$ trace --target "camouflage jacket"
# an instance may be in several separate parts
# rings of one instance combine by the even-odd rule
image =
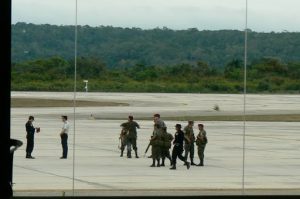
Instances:
[[[120,125],[124,127],[125,127],[125,128],[128,132],[127,136],[128,138],[132,138],[136,139],[137,137],[137,128],[140,128],[139,124],[137,122],[133,121],[130,121],[126,122]]]
[[[195,140],[194,131],[193,132],[193,127],[187,126],[184,128],[184,135],[186,144],[193,144]]]
[[[197,136],[196,143],[198,145],[200,145],[207,144],[208,142],[206,134],[206,131],[204,130],[201,131],[200,130]]]

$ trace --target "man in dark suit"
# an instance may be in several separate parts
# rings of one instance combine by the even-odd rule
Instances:
[[[27,132],[26,137],[27,141],[26,150],[26,158],[30,159],[34,159],[34,158],[31,154],[33,150],[34,146],[34,135],[36,131],[36,129],[33,125],[34,118],[33,116],[29,116],[29,118],[25,125],[26,131]]]
[[[173,142],[174,148],[173,146],[172,157],[172,166],[173,167],[169,168],[175,170],[176,168],[176,161],[177,157],[184,162],[188,170],[190,167],[190,163],[186,161],[185,157],[182,156],[183,150],[184,133],[183,132],[181,129],[181,125],[180,124],[176,124],[175,129],[176,127],[175,140]]]

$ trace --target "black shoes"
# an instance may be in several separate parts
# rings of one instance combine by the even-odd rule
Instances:
[[[135,150],[135,157],[138,158],[139,158],[138,153],[137,155],[137,150]]]
[[[27,159],[35,159],[35,157],[34,157],[30,155],[31,156],[26,156]]]
[[[200,163],[196,166],[204,166],[204,159],[200,159]]]
[[[67,157],[60,157],[60,159],[67,159]]]
[[[188,170],[190,167],[190,163],[189,162],[185,162],[185,164]],[[174,165],[169,169],[174,170],[176,170],[176,166]]]
[[[131,151],[127,151],[127,158],[132,158],[131,153]]]
[[[191,168],[190,167],[190,163],[188,162],[186,162],[187,169]]]
[[[192,160],[190,164],[191,166],[195,166],[196,165]],[[184,163],[184,166],[187,166],[187,163]]]

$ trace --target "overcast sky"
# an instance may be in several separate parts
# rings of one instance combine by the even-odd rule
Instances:
[[[78,24],[94,26],[107,25],[122,27],[137,27],[147,29],[167,27],[173,29],[178,29],[197,28],[200,30],[208,30],[231,29],[243,30],[245,27],[245,0],[78,0]],[[275,31],[278,32],[286,31],[295,32],[300,32],[300,0],[248,0],[248,27],[254,31],[265,32]],[[12,23],[23,22],[41,24],[74,25],[75,21],[75,4],[76,0],[12,0]]]

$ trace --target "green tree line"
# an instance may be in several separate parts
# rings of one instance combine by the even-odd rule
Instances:
[[[144,30],[139,28],[124,28],[105,26],[92,27],[87,26],[78,26],[78,55],[82,57],[97,57],[103,61],[108,68],[119,68],[141,64],[146,66],[153,65],[175,65],[179,63],[186,63],[191,65],[200,60],[205,62],[212,66],[222,68],[229,62],[234,59],[243,59],[244,47],[244,32],[236,30],[220,30],[214,31],[206,30],[200,31],[195,28],[191,28],[186,30],[173,30],[166,28],[157,28],[148,30]],[[12,61],[15,63],[30,60],[59,56],[65,59],[72,59],[74,56],[74,26],[61,26],[45,24],[39,25],[24,23],[17,23],[12,25]],[[258,60],[262,57],[280,57],[283,62],[294,62],[300,60],[300,32],[263,33],[255,32],[249,30],[248,39],[248,57],[251,62]]]
[[[129,65],[125,67],[111,68],[102,60],[97,57],[80,57],[76,60],[77,70],[77,91],[84,91],[84,85],[83,80],[89,79],[89,90],[93,92],[101,91],[118,92],[165,92],[206,93],[239,93],[243,92],[244,63],[239,59],[234,59],[224,65],[221,69],[211,65],[204,61],[200,60],[193,63],[182,63],[171,65],[149,65],[141,64]],[[51,58],[37,59],[18,62],[13,64],[12,69],[12,91],[73,91],[74,83],[74,59],[69,60],[61,57],[49,57]],[[300,89],[300,62],[283,62],[281,59],[272,57],[264,57],[253,61],[247,65],[247,91],[251,93],[299,93]]]

